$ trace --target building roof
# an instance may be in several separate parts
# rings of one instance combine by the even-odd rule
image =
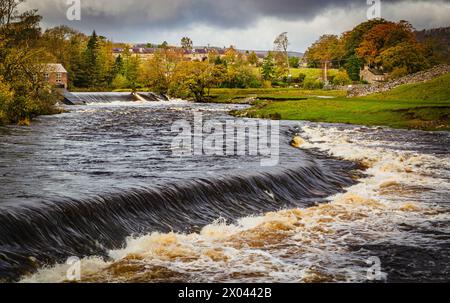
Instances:
[[[376,75],[380,75],[380,76],[384,75],[383,71],[382,71],[378,69],[370,68],[369,70],[372,74]]]
[[[62,64],[45,64],[44,70],[45,69],[46,72],[65,73],[67,73],[67,71],[63,66]]]
[[[194,52],[198,54],[206,54],[209,52],[205,49],[195,49]]]

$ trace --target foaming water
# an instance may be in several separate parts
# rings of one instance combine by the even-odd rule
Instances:
[[[181,119],[192,122],[194,113],[201,112],[205,118],[220,121],[231,118],[226,112],[239,106],[204,104],[194,104],[177,100],[158,102],[128,102],[111,101],[71,107],[67,114],[40,118],[31,128],[13,126],[0,129],[2,140],[0,144],[0,188],[2,192],[0,199],[0,278],[6,280],[15,280],[40,268],[63,262],[70,256],[109,258],[109,251],[125,247],[127,236],[137,237],[155,232],[163,234],[170,232],[184,234],[197,233],[219,218],[232,225],[242,216],[260,216],[267,212],[311,206],[355,183],[351,171],[357,168],[355,164],[292,148],[288,145],[292,134],[290,125],[282,126],[281,143],[281,161],[277,167],[261,168],[259,156],[196,156],[181,158],[171,155],[171,144],[175,134],[170,131],[172,123]],[[245,120],[235,120],[241,124]]]
[[[449,133],[431,133],[373,128],[327,125],[304,123],[297,125],[286,122],[296,133],[305,139],[304,151],[317,156],[319,152],[337,158],[357,162],[365,171],[358,184],[349,185],[346,192],[329,195],[327,204],[290,206],[283,210],[242,218],[231,224],[223,219],[202,227],[199,232],[155,232],[128,238],[124,248],[109,251],[106,257],[87,257],[82,260],[82,282],[346,282],[350,281],[365,282],[369,279],[370,260],[377,259],[381,261],[381,271],[377,277],[379,281],[401,282],[410,281],[448,281],[450,265],[450,217],[449,152]],[[40,270],[35,274],[24,278],[22,282],[65,282],[68,265],[62,264]]]

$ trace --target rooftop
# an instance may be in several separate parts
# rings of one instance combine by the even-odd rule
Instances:
[[[67,73],[67,71],[63,66],[62,64],[56,64],[53,63],[49,64],[45,64],[44,70],[45,69],[46,72],[65,73]]]

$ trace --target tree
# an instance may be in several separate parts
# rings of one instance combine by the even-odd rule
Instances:
[[[43,60],[44,62],[53,63],[60,63],[65,67],[68,72],[69,87],[74,86],[82,86],[82,78],[84,74],[83,69],[85,65],[84,60],[84,52],[86,48],[88,38],[83,34],[66,26],[59,26],[53,28],[47,29],[42,36],[40,40],[40,44],[45,50],[48,55],[48,58]]]
[[[183,60],[183,53],[176,49],[161,49],[156,52],[152,58],[148,60],[142,65],[140,77],[140,81],[146,86],[152,88],[156,92],[162,94],[167,94],[171,85],[174,73],[177,67]]]
[[[360,76],[361,66],[362,64],[360,60],[356,54],[353,54],[353,55],[349,57],[345,66],[345,68],[349,76],[352,81],[358,81],[360,80]]]
[[[311,46],[308,49],[305,54],[305,58],[306,58],[308,62],[314,62],[318,64],[321,64],[325,62],[338,62],[342,59],[344,52],[343,44],[339,37],[335,35],[323,35]]]
[[[97,63],[99,70],[99,77],[98,82],[96,86],[106,87],[110,86],[115,76],[114,72],[115,64],[115,60],[113,56],[113,46],[112,42],[103,37],[100,38],[99,45],[98,61]]]
[[[391,69],[399,65],[394,65],[384,66],[382,53],[389,52],[391,59],[393,55],[389,49],[394,48],[397,50],[401,50],[397,45],[407,45],[415,49],[415,53],[424,51],[420,48],[413,31],[412,25],[405,21],[400,21],[399,23],[387,22],[373,26],[368,32],[364,34],[363,38],[359,46],[356,50],[356,53],[362,61],[372,67],[382,67]],[[407,56],[399,59],[408,60]],[[402,53],[407,54],[404,50]]]
[[[290,66],[294,68],[299,68],[300,66],[300,58],[298,57],[290,57],[289,60]]]
[[[91,36],[90,36],[85,50],[83,56],[83,65],[80,78],[80,83],[82,87],[93,87],[97,85],[99,80],[99,63],[98,59],[99,55],[99,40],[97,35],[94,30]]]
[[[169,45],[167,41],[162,42],[159,46],[158,44],[158,48],[162,49],[166,49],[170,46]]]
[[[269,52],[269,53],[265,59],[264,60],[261,68],[261,72],[264,80],[270,81],[273,80],[275,72],[275,65],[272,53]]]
[[[0,26],[7,26],[11,24],[16,18],[20,16],[17,7],[25,1],[23,0],[0,0]]]
[[[56,96],[49,85],[43,80],[43,67],[39,60],[44,56],[45,52],[38,44],[41,35],[41,31],[39,25],[41,18],[35,11],[27,11],[20,13],[18,7],[24,1],[18,0],[0,0],[0,123],[17,123],[28,124],[31,119],[38,115],[51,113],[55,111],[54,105],[57,100]]]
[[[184,50],[192,50],[193,48],[193,41],[188,37],[183,37],[181,40],[181,45]]]
[[[224,60],[228,63],[226,64],[234,64],[236,63],[238,59],[238,55],[239,55],[236,49],[232,46],[230,46],[225,52],[224,56]]]
[[[138,82],[140,75],[140,68],[141,64],[140,59],[138,55],[131,55],[126,58],[124,66],[125,66],[125,76],[129,84],[129,87],[133,89],[134,91],[138,86]]]
[[[122,89],[128,87],[129,85],[128,81],[125,76],[121,74],[117,74],[113,80],[112,83],[112,87],[115,89]]]
[[[281,52],[275,52],[273,55],[276,68],[275,71],[275,78],[279,79],[284,77],[285,78],[290,75],[289,71],[289,67],[288,60],[285,53]]]
[[[250,53],[247,57],[247,62],[251,65],[256,66],[258,64],[259,60],[259,59],[256,53],[254,51]]]
[[[222,87],[231,88],[256,88],[261,86],[261,82],[260,80],[251,67],[244,65],[234,65],[228,67],[226,73],[225,78],[222,84]]]
[[[289,77],[290,75],[290,65],[288,53],[289,41],[288,37],[287,32],[284,32],[277,37],[274,42],[275,48],[276,50],[284,52],[287,64],[287,71]]]
[[[427,67],[427,63],[424,54],[423,50],[419,45],[406,42],[404,42],[392,47],[391,47],[383,51],[380,55],[380,59],[382,65],[386,71],[392,71],[398,69],[406,69],[409,74],[417,72]]]
[[[125,73],[124,66],[124,62],[122,57],[123,56],[119,54],[115,60],[114,67],[114,75],[124,75]]]
[[[335,76],[333,80],[333,84],[336,85],[342,86],[351,84],[352,82],[349,76],[346,71],[347,70],[340,70]]]
[[[186,61],[182,61],[177,67],[175,71],[173,80],[171,84],[170,91],[171,94],[182,98],[192,97],[197,102],[204,102],[209,89],[218,85],[222,82],[225,73],[223,66],[212,65],[206,62]]]
[[[387,21],[383,19],[372,19],[362,23],[358,25],[350,31],[343,34],[342,37],[344,48],[344,59],[347,59],[353,55],[355,55],[357,49],[360,45],[363,40],[365,34],[371,30],[374,27],[378,25],[387,23]]]

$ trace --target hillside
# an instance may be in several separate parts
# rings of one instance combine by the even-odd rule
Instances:
[[[374,94],[386,92],[394,89],[400,86],[411,84],[417,84],[427,82],[447,74],[450,73],[450,65],[446,64],[442,64],[434,67],[428,70],[423,71],[390,81],[372,85],[355,86],[348,91],[348,97],[359,97],[366,96]]]
[[[403,85],[395,88],[389,91],[368,96],[366,98],[381,100],[393,100],[416,101],[450,101],[450,73],[445,75],[424,83],[419,83]]]

